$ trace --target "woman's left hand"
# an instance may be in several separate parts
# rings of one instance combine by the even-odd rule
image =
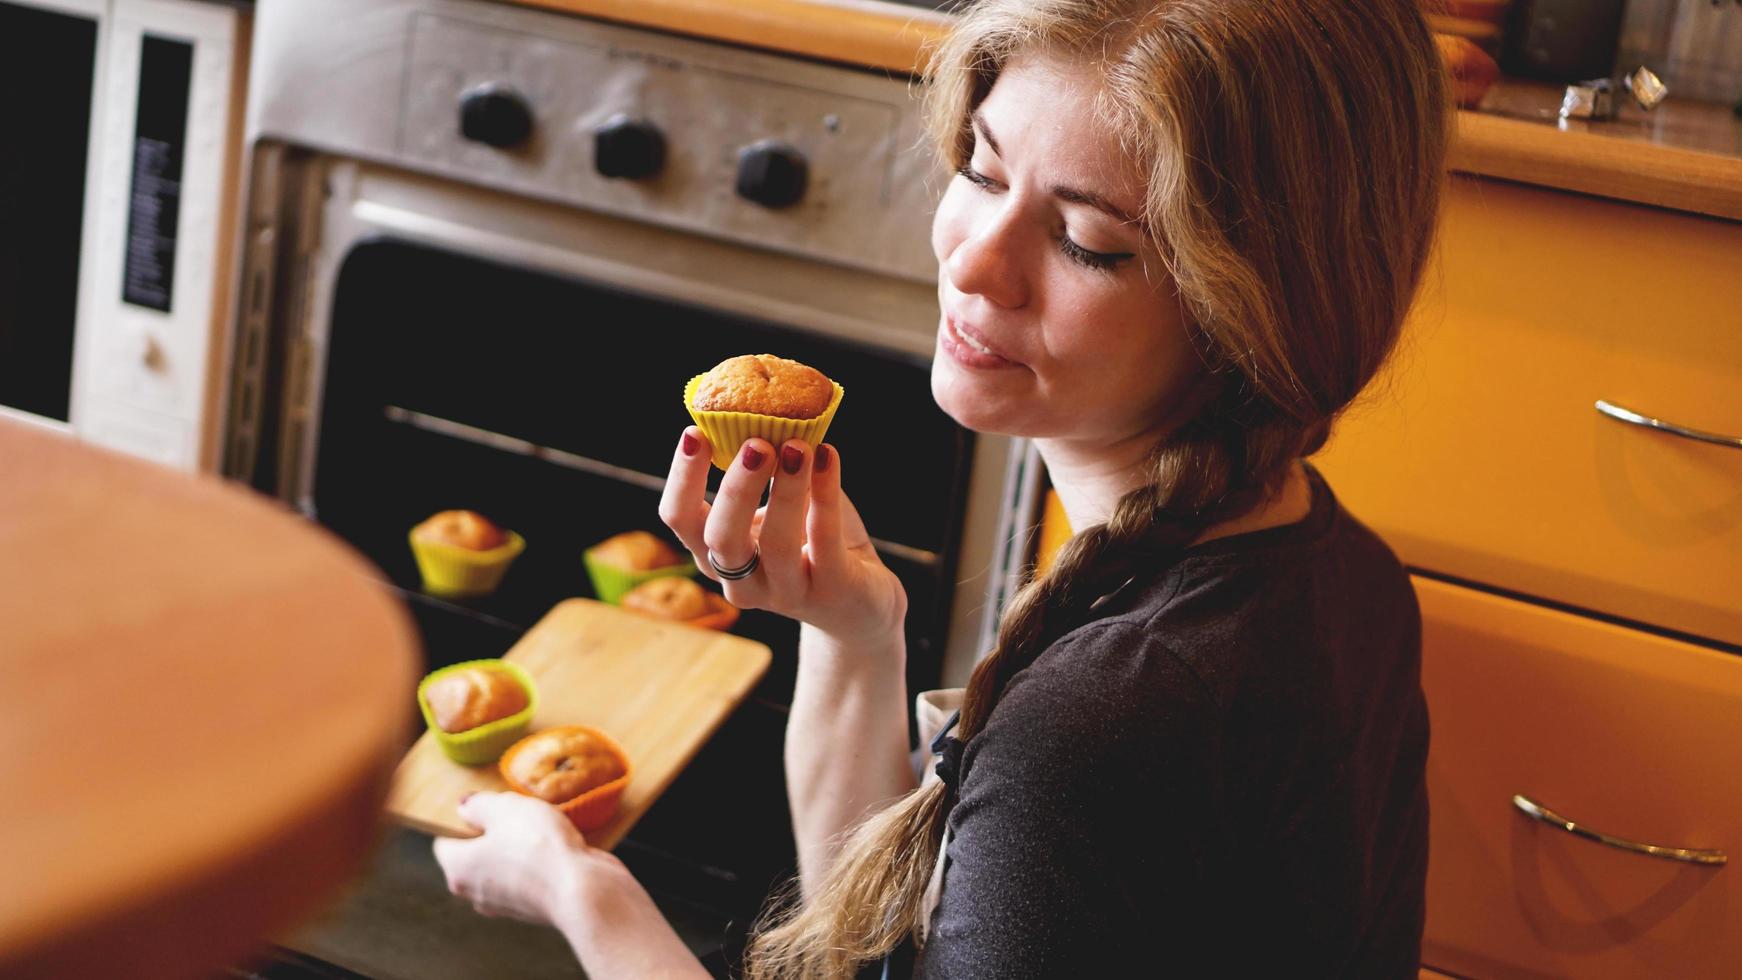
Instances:
[[[590,846],[560,811],[545,802],[516,793],[480,792],[471,794],[459,804],[459,815],[484,834],[472,839],[437,838],[433,852],[444,871],[450,892],[471,902],[479,914],[514,918],[536,923],[560,926],[576,913],[589,873],[601,870],[626,875],[619,861],[611,853]]]
[[[589,846],[560,811],[543,801],[515,793],[478,792],[461,801],[459,815],[484,833],[473,840],[438,839],[433,847],[451,890],[485,916],[504,916],[556,927],[563,933],[588,976],[605,980],[658,977],[668,980],[711,980],[709,975],[622,862],[605,850]]]

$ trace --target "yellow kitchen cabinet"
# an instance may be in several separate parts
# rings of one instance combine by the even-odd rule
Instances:
[[[1512,800],[1518,794],[1596,831],[1646,844],[1704,851],[1742,849],[1742,658],[1711,648],[1420,577],[1415,581],[1424,619],[1423,676],[1433,730],[1428,766],[1431,844],[1424,964],[1455,975],[1479,978],[1713,978],[1734,976],[1742,958],[1742,882],[1737,868],[1638,853],[1573,835],[1527,816]]]
[[[1348,507],[1377,530],[1416,568],[1732,644],[1742,644],[1742,449],[1691,440],[1617,421],[1598,412],[1599,400],[1688,427],[1742,437],[1742,223],[1461,176],[1449,186],[1440,247],[1395,359],[1375,386],[1350,409],[1318,463]]]
[[[1598,402],[1722,437],[1742,434],[1742,223],[1497,181],[1453,177],[1438,249],[1394,362],[1342,421],[1317,462],[1347,507],[1387,539],[1414,572],[1423,614],[1423,679],[1432,725],[1428,772],[1432,820],[1424,965],[1455,975],[1476,978],[1730,977],[1742,961],[1742,888],[1730,867],[1634,851],[1574,835],[1547,822],[1541,808],[1614,839],[1676,849],[1710,863],[1742,838],[1742,534],[1742,449],[1623,422],[1599,411]]]

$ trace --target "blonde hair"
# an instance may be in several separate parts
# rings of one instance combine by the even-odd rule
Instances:
[[[1392,350],[1427,260],[1436,223],[1451,113],[1437,50],[1416,0],[983,0],[967,9],[933,54],[925,106],[929,133],[943,162],[953,171],[967,163],[975,141],[970,118],[1010,59],[1024,53],[1091,61],[1105,77],[1097,115],[1145,171],[1142,221],[1160,247],[1206,370],[1207,389],[1197,413],[1165,436],[1151,455],[1151,480],[1122,498],[1108,521],[1077,533],[1046,575],[1022,588],[1003,615],[997,644],[970,678],[957,735],[966,741],[982,729],[1009,677],[1060,636],[1088,620],[1090,603],[1138,571],[1157,567],[1211,524],[1245,513],[1274,493],[1293,461],[1321,448],[1337,415],[1368,384]],[[934,783],[871,815],[843,841],[834,864],[806,902],[791,895],[772,905],[746,953],[747,978],[844,977],[915,935],[948,809],[948,788]]]

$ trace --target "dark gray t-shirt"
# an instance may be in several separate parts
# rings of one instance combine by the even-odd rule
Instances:
[[[1314,505],[1303,522],[1200,544],[1148,579],[1133,581],[1101,608],[1099,618],[1063,637],[1013,678],[985,726],[963,753],[942,896],[914,975],[923,978],[1178,976],[1415,977],[1423,922],[1428,816],[1424,777],[1429,725],[1420,683],[1420,614],[1406,572],[1384,542],[1342,509],[1323,478],[1309,466]]]

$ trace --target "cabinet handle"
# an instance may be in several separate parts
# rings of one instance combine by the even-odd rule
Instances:
[[[1742,448],[1742,439],[1686,427],[1643,415],[1605,400],[1596,400],[1595,407],[1600,413],[1619,421],[1695,440],[1733,448]]]
[[[1570,820],[1545,806],[1523,795],[1513,795],[1512,802],[1516,808],[1533,819],[1584,838],[1620,849],[1660,858],[1704,865],[1723,865],[1727,863],[1727,853],[1722,850],[1660,846],[1631,841],[1600,832]]]

